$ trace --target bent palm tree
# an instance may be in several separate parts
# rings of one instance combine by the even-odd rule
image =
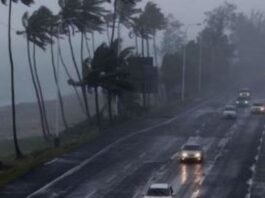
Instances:
[[[82,9],[82,3],[81,1],[71,0],[59,0],[59,5],[61,9],[60,14],[59,12],[61,32],[67,35],[72,59],[74,68],[76,72],[77,76],[80,82],[82,79],[81,74],[79,70],[78,66],[73,47],[72,38],[72,32],[74,32],[75,24],[74,22],[77,21],[78,11],[79,13]],[[86,92],[84,87],[81,87],[83,98],[83,102],[84,100],[86,114],[88,119],[90,120],[90,115],[87,98]]]
[[[123,50],[119,53],[118,51],[120,40],[116,40],[109,46],[104,43],[98,47],[96,51],[95,50],[95,55],[91,63],[91,70],[87,74],[83,81],[75,82],[72,80],[69,81],[70,84],[76,86],[86,86],[94,88],[95,92],[95,99],[97,119],[98,124],[100,124],[100,117],[98,97],[97,91],[99,87],[105,89],[108,93],[108,110],[110,122],[112,120],[111,95],[114,94],[119,94],[123,90],[133,91],[133,86],[129,83],[128,74],[124,67],[125,67],[127,58],[129,58],[132,53],[132,48],[130,47]]]
[[[22,157],[22,153],[19,147],[17,139],[17,135],[16,118],[16,109],[15,94],[15,90],[14,65],[12,50],[12,42],[11,31],[12,13],[12,8],[13,2],[18,2],[18,0],[9,0],[8,22],[8,48],[9,56],[11,71],[11,94],[12,112],[12,117],[13,135],[14,143],[16,155],[17,158],[21,158]],[[22,3],[26,5],[29,5],[33,3],[35,1],[31,0],[21,0]],[[1,0],[2,4],[6,4],[7,0]]]
[[[46,45],[50,42],[47,33],[46,33],[43,25],[40,26],[40,24],[45,23],[47,23],[46,18],[42,17],[42,12],[46,10],[42,6],[40,9],[36,11],[29,17],[27,12],[24,14],[22,18],[22,23],[25,30],[23,31],[18,31],[17,33],[21,35],[21,34],[26,36],[27,45],[28,57],[29,66],[32,80],[39,108],[42,124],[43,129],[44,127],[44,136],[46,136],[50,134],[49,126],[47,118],[46,106],[45,105],[43,92],[39,77],[36,58],[36,46],[40,47],[41,49],[45,50]],[[32,63],[31,57],[30,46],[30,42],[33,43],[33,50],[32,54],[33,58],[33,62]]]

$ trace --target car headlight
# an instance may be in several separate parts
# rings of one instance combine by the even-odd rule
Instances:
[[[236,104],[239,104],[239,101],[236,101]]]
[[[260,111],[264,111],[265,109],[263,106],[262,108],[261,106]]]
[[[243,103],[247,104],[250,102],[246,101]]]
[[[184,152],[180,155],[184,158],[188,157],[188,154]]]
[[[201,158],[201,153],[196,153],[195,156],[197,158]]]

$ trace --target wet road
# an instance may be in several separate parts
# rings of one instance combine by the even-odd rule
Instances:
[[[263,135],[265,120],[263,116],[256,116],[250,115],[249,110],[240,110],[239,118],[235,121],[223,120],[220,113],[223,106],[227,103],[228,99],[218,99],[204,102],[180,113],[172,112],[165,114],[151,117],[144,121],[149,123],[130,133],[108,143],[106,147],[86,157],[82,157],[81,150],[54,160],[46,164],[44,168],[49,169],[60,165],[66,169],[53,179],[33,188],[33,184],[28,181],[18,182],[6,188],[0,192],[0,197],[57,198],[57,197],[76,198],[140,198],[152,182],[166,182],[172,185],[177,197],[186,198],[206,198],[210,197],[221,198],[244,198],[248,193],[250,188],[249,181],[253,176],[251,169],[256,162],[255,156],[259,153],[258,147],[260,143],[260,139]],[[182,145],[192,141],[198,141],[203,145],[206,155],[204,164],[179,164],[178,159],[178,153]]]

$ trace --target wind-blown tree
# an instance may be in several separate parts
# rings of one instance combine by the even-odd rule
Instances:
[[[78,21],[78,16],[81,11],[82,13],[82,1],[78,0],[59,0],[58,2],[61,9],[59,13],[60,20],[59,21],[60,32],[67,35],[68,39],[68,43],[70,48],[71,56],[73,63],[74,68],[76,72],[76,74],[80,82],[82,80],[82,76],[80,70],[79,70],[75,54],[72,41],[72,36],[75,32],[75,25]],[[81,87],[82,91],[83,99],[85,105],[85,109],[87,117],[90,121],[90,114],[89,109],[86,92],[85,87]]]
[[[137,3],[141,2],[141,0],[135,0],[134,3],[130,3],[123,1],[120,0],[118,6],[117,10],[118,18],[118,23],[117,27],[118,35],[118,39],[122,39],[120,38],[121,26],[122,25],[123,25],[128,29],[130,29],[132,26],[134,22],[134,17],[142,12],[142,10],[141,9],[136,7]]]
[[[37,65],[36,56],[36,45],[44,51],[47,45],[47,44],[51,42],[48,34],[45,28],[46,28],[49,22],[46,18],[46,7],[41,7],[36,11],[35,11],[30,17],[26,11],[22,18],[22,22],[24,29],[23,31],[18,31],[17,34],[26,36],[27,48],[28,60],[31,77],[38,104],[40,113],[42,127],[43,133],[45,137],[50,134],[49,127],[47,118],[47,114],[45,105],[43,92],[39,77],[38,69]],[[33,51],[31,55],[31,47],[30,43],[34,44],[33,45]]]
[[[106,2],[113,3],[113,7],[112,22],[112,31],[110,43],[114,42],[115,38],[116,26],[117,20],[119,16],[119,13],[124,12],[120,9],[122,5],[125,8],[123,9],[128,9],[126,10],[130,12],[132,11],[135,12],[134,5],[141,0],[110,0],[105,0]],[[126,4],[132,4],[127,6],[125,7]],[[132,14],[133,13],[129,13],[127,14]],[[128,16],[130,15],[126,15]]]
[[[105,74],[110,76],[115,73],[120,74],[119,72],[123,71],[123,66],[126,65],[126,62],[129,56],[131,56],[133,48],[131,47],[126,48],[122,50],[121,49],[121,42],[118,38],[114,42],[109,45],[103,44],[98,48],[97,53],[94,58],[93,58],[91,63],[92,67],[98,68],[102,68],[103,72],[107,73]],[[112,99],[113,95],[118,95],[119,97],[119,91],[123,90],[122,89],[123,84],[124,82],[124,89],[128,85],[128,81],[122,78],[118,78],[113,77],[113,79],[109,79],[109,84],[104,84],[103,88],[107,91],[108,111],[110,123],[113,119],[112,110]],[[120,88],[116,85],[112,83],[113,81],[119,84]],[[105,57],[103,60],[99,57]],[[130,88],[129,86],[128,89]]]
[[[12,41],[11,32],[12,14],[13,2],[17,3],[18,1],[28,6],[35,2],[33,1],[35,0],[9,0],[8,13],[8,48],[9,56],[11,71],[11,94],[12,114],[12,119],[13,135],[15,150],[16,156],[17,158],[21,158],[22,157],[22,153],[19,147],[17,138],[17,134],[16,115],[16,111],[15,92],[15,80],[14,76],[15,72],[13,56],[12,49]],[[8,0],[1,0],[1,3],[5,5],[6,5],[7,1]]]
[[[61,26],[64,31],[68,35],[68,39],[70,47],[72,58],[75,68],[79,81],[81,81],[83,77],[80,71],[76,60],[73,48],[72,41],[72,33],[79,31],[81,35],[80,55],[82,71],[85,70],[83,63],[85,58],[84,57],[84,45],[87,38],[87,33],[101,32],[103,31],[102,25],[104,24],[103,17],[107,14],[107,10],[103,7],[103,3],[105,3],[105,0],[84,0],[80,1],[70,0],[59,0],[59,4],[61,8],[60,16],[61,20]],[[90,117],[88,108],[87,97],[85,87],[82,87],[82,91],[85,103],[87,115]]]
[[[87,37],[87,33],[95,34],[93,33],[96,32],[101,32],[104,30],[102,26],[104,25],[104,20],[103,22],[104,16],[108,13],[107,10],[101,5],[106,1],[104,0],[83,0],[81,8],[81,11],[77,13],[77,20],[73,21],[74,25],[80,33],[81,35],[80,55],[81,61],[79,62],[83,63],[84,61],[84,42]],[[82,69],[84,69],[83,67],[86,65],[82,65]],[[94,40],[94,37],[91,38]]]
[[[55,40],[54,38],[59,36],[58,21],[58,16],[54,16],[51,11],[47,8],[46,9],[45,13],[43,13],[46,19],[49,23],[46,27],[46,32],[49,34],[50,38],[50,43],[51,60],[54,80],[55,82],[57,93],[59,101],[61,113],[62,122],[63,122],[65,128],[67,129],[68,127],[67,119],[66,118],[64,104],[60,86],[59,83],[58,74],[55,63],[54,48]]]
[[[265,62],[264,58],[265,48],[265,43],[264,39],[265,35],[265,14],[260,11],[254,11],[247,15],[242,13],[238,13],[233,23],[231,39],[236,49],[235,52],[235,57],[234,59],[235,67],[233,67],[233,75],[237,77],[232,79],[236,79],[240,86],[244,85],[250,87],[255,83],[255,85],[264,78],[264,68]],[[248,74],[248,78],[246,78],[246,74]]]
[[[206,55],[208,56],[203,58],[204,72],[208,72],[204,74],[204,80],[207,80],[207,82],[211,82],[212,85],[216,85],[228,82],[227,79],[229,72],[231,64],[230,63],[233,57],[234,51],[232,43],[230,42],[229,35],[231,31],[231,26],[236,15],[236,6],[228,3],[224,3],[224,4],[216,8],[211,11],[206,13],[206,25],[200,34],[203,41],[203,48],[204,56]]]
[[[146,25],[145,26],[150,35],[153,37],[153,48],[155,60],[156,65],[158,65],[157,55],[156,46],[156,33],[161,30],[163,30],[166,26],[167,21],[163,13],[162,13],[160,8],[154,3],[149,1],[146,5],[144,11],[142,15],[143,21]],[[148,55],[150,54],[149,51],[149,37],[146,38],[147,43],[147,47]]]
[[[108,109],[110,122],[112,119],[111,94],[115,94],[120,95],[123,90],[127,90],[129,91],[134,90],[128,80],[128,74],[126,71],[126,64],[127,66],[126,60],[130,57],[132,53],[132,49],[131,47],[124,49],[119,52],[118,51],[120,41],[116,40],[111,44],[113,45],[108,45],[104,43],[98,47],[96,51],[95,50],[95,55],[91,62],[91,68],[88,72],[84,80],[79,82],[75,82],[72,80],[69,81],[69,84],[76,86],[87,86],[93,88],[95,93],[95,98],[97,121],[100,127],[101,122],[98,98],[98,88],[100,87],[104,89],[108,92]]]
[[[174,54],[178,52],[183,44],[184,38],[184,33],[181,29],[182,25],[181,22],[180,22],[174,18],[174,16],[170,14],[170,15],[167,16],[167,22],[163,38],[161,47],[161,51],[163,55],[168,54]]]
[[[135,51],[138,51],[138,43],[137,38],[139,37],[141,40],[141,54],[144,58],[145,54],[145,40],[150,38],[150,32],[147,26],[144,15],[143,16],[143,12],[140,16],[134,18],[134,22],[133,27],[134,34],[136,38],[136,46],[137,50]]]

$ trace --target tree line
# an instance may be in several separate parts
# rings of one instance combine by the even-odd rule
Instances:
[[[90,124],[93,124],[94,117],[91,113],[88,98],[88,93],[93,93],[96,109],[96,122],[99,127],[102,125],[102,116],[99,101],[99,90],[103,90],[107,98],[107,105],[109,122],[113,122],[113,104],[112,100],[118,98],[121,102],[123,98],[127,98],[125,93],[129,94],[133,91],[133,87],[128,80],[128,73],[126,73],[126,67],[128,67],[127,58],[134,56],[150,56],[151,40],[153,43],[153,50],[157,60],[156,34],[164,28],[166,24],[166,20],[158,5],[152,2],[147,2],[144,9],[139,6],[140,0],[58,0],[58,4],[60,8],[59,13],[53,13],[48,7],[42,6],[32,13],[25,12],[22,19],[23,30],[17,30],[17,34],[25,38],[25,44],[27,51],[28,66],[39,110],[42,133],[45,139],[49,140],[54,136],[50,129],[45,101],[45,96],[40,76],[37,51],[40,50],[50,54],[50,62],[46,65],[51,67],[60,107],[60,112],[63,124],[66,129],[69,127],[65,111],[65,106],[62,91],[59,83],[56,60],[57,54],[63,67],[65,74],[69,79],[67,83],[72,87],[81,108],[84,112]],[[16,71],[16,66],[13,61],[11,29],[14,3],[21,3],[27,6],[34,4],[34,0],[1,0],[2,4],[7,6],[9,10],[8,27],[9,54],[11,73],[11,94],[13,136],[16,154],[19,159],[22,155],[18,142],[16,122],[16,106],[15,83],[14,75]],[[135,46],[131,47],[122,47],[121,28],[126,28],[130,38],[135,38]],[[71,53],[71,62],[65,61],[64,52],[62,48],[62,42],[68,43],[68,47]],[[95,46],[96,34],[106,34],[107,40],[98,46]],[[80,37],[79,52],[74,49],[75,41]],[[108,10],[107,7],[113,7]],[[80,57],[76,56],[80,53]]]

